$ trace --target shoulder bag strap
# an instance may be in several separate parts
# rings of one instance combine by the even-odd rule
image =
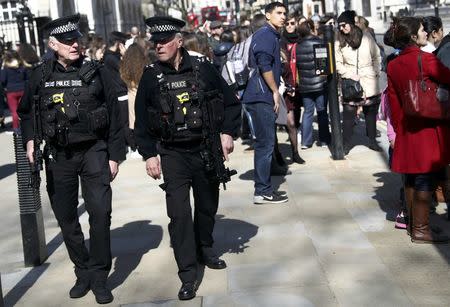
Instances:
[[[420,77],[420,82],[422,91],[426,91],[427,87],[425,81],[424,82],[423,71],[422,56],[422,52],[421,50],[419,51],[418,62]]]
[[[356,68],[357,68],[356,74],[358,75],[359,69],[359,47],[357,50],[357,64]]]

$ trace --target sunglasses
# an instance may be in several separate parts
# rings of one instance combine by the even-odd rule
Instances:
[[[294,26],[296,24],[295,20],[294,22],[287,22],[286,25]]]
[[[72,46],[75,42],[79,42],[79,39],[77,38],[72,38],[70,39],[57,39],[58,41],[59,42],[63,44],[68,46]]]
[[[152,41],[155,45],[158,44],[166,44],[170,42],[174,39],[175,36],[171,36],[166,38],[160,39],[152,39]]]

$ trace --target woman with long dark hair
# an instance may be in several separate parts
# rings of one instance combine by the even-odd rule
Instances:
[[[450,85],[450,70],[443,65],[433,53],[422,52],[420,48],[427,45],[427,34],[424,30],[421,19],[413,17],[404,17],[402,18],[394,18],[391,27],[386,33],[384,39],[385,44],[393,47],[402,50],[398,57],[389,62],[387,69],[388,83],[388,95],[392,124],[396,133],[391,168],[394,171],[405,175],[405,195],[409,216],[408,231],[411,237],[412,242],[421,243],[445,243],[449,241],[449,237],[431,232],[429,225],[429,208],[437,181],[445,179],[445,166],[450,163],[450,126],[448,121],[428,119],[408,116],[404,110],[404,106],[407,101],[410,90],[409,86],[410,82],[421,78],[444,84]],[[448,188],[444,187],[444,193],[448,193]],[[419,56],[423,62],[420,67]]]
[[[422,51],[429,52],[434,52],[443,38],[443,24],[441,18],[434,16],[427,16],[423,18],[422,22],[424,30],[427,34],[427,45],[422,47]]]
[[[344,98],[342,102],[343,106],[343,131],[344,151],[347,155],[352,147],[351,140],[353,132],[354,120],[356,116],[358,107],[362,106],[365,117],[366,133],[369,138],[369,148],[376,151],[382,151],[376,140],[376,116],[378,112],[381,91],[378,80],[380,75],[381,61],[380,51],[374,39],[369,34],[363,33],[361,29],[355,26],[355,21],[356,13],[353,11],[345,11],[338,17],[338,25],[339,29],[335,45],[336,55],[336,68],[338,73],[342,79],[350,79],[360,83],[364,93],[358,97]],[[342,86],[343,97],[346,97],[346,88]]]
[[[296,122],[296,114],[300,114],[301,107],[299,94],[297,90],[297,86],[298,82],[297,78],[296,53],[296,47],[299,39],[299,35],[297,29],[297,20],[298,16],[294,13],[290,13],[287,18],[285,27],[280,40],[280,44],[282,53],[285,57],[283,68],[283,79],[286,85],[286,91],[283,97],[285,101],[287,110],[287,128],[291,145],[292,159],[295,162],[301,164],[306,163],[300,156],[298,152],[297,124],[300,116],[299,115]]]
[[[127,133],[128,143],[133,151],[137,150],[134,138],[135,107],[135,102],[138,86],[143,73],[144,67],[150,62],[144,48],[137,43],[133,43],[126,51],[120,63],[120,76],[127,86],[128,92],[128,104],[129,126],[129,132]]]

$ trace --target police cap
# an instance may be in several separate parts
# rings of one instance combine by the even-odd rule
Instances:
[[[80,19],[80,14],[74,14],[76,15],[67,16],[56,19],[51,21],[44,25],[43,29],[51,36],[52,36],[59,40],[72,40],[77,38],[82,37],[82,33],[80,32],[78,23]]]
[[[172,17],[166,16],[157,16],[146,19],[145,22],[149,28],[151,35],[150,40],[155,41],[163,41],[168,39],[172,37],[177,33],[179,33],[184,26],[185,22],[181,20]]]
[[[131,37],[131,36],[122,32],[116,31],[114,31],[109,34],[109,40],[115,42],[119,42],[123,44],[125,44],[126,40],[130,39]]]

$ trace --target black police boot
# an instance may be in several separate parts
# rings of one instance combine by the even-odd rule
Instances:
[[[79,298],[83,297],[89,292],[90,288],[90,280],[87,278],[82,278],[78,277],[74,286],[70,289],[69,294],[70,298]]]
[[[194,282],[183,282],[181,287],[178,293],[178,298],[181,300],[188,300],[193,299],[196,295],[197,285],[197,281],[192,281]]]
[[[217,270],[226,268],[227,266],[224,260],[220,259],[215,253],[212,248],[213,247],[201,247],[198,252],[198,259],[199,263],[204,265],[211,269],[215,269]]]
[[[112,291],[108,289],[106,285],[106,278],[102,277],[101,278],[97,277],[93,277],[92,281],[91,282],[91,288],[93,293],[94,293],[96,301],[99,304],[107,304],[113,301],[114,298],[111,292]]]

